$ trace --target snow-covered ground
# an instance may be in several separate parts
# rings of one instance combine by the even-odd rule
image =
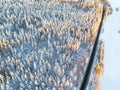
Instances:
[[[102,89],[100,90],[119,90],[120,88],[120,69],[119,71],[120,67],[120,32],[119,34],[120,28],[120,0],[109,0],[109,2],[110,2],[113,9],[113,13],[109,16],[107,18],[104,28],[103,40],[105,41],[105,49],[104,64],[104,72],[102,80]],[[117,9],[119,6],[119,11],[116,11],[116,7]]]

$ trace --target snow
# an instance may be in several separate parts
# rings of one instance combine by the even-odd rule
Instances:
[[[105,22],[104,30],[103,39],[105,43],[105,48],[104,63],[104,72],[101,84],[102,84],[102,89],[100,90],[119,90],[120,88],[120,69],[119,71],[120,67],[120,33],[118,33],[120,30],[120,11],[115,11],[117,10],[115,9],[120,7],[120,0],[109,0],[109,2],[110,2],[113,9],[113,11],[112,15],[108,16],[107,19],[106,24]]]

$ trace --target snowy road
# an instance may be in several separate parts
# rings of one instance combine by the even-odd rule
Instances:
[[[120,0],[109,0],[112,6],[113,10],[113,11],[112,15],[108,16],[107,19],[106,24],[105,22],[104,30],[103,39],[105,43],[105,49],[104,64],[104,73],[102,79],[102,89],[100,90],[120,90],[120,69],[119,71],[120,67],[120,32],[119,34],[120,28],[120,8],[119,9],[119,11],[116,11],[117,6],[118,7],[120,7],[120,3]]]

